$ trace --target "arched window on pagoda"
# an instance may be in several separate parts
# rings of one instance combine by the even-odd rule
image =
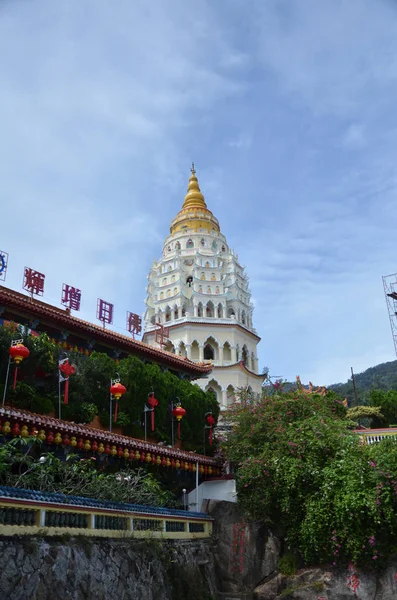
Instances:
[[[181,245],[179,241],[177,241],[175,245],[175,249],[178,250],[182,249],[181,248]]]
[[[186,244],[186,248],[192,248],[194,247],[194,243],[192,239],[189,239]]]
[[[214,360],[214,349],[210,344],[206,344],[204,348],[204,360]]]
[[[169,306],[167,306],[165,312],[165,321],[168,322],[171,320],[171,310]]]
[[[174,318],[176,321],[179,317],[179,309],[177,305],[175,305],[174,308]]]
[[[214,316],[214,306],[212,302],[211,301],[207,303],[206,308],[206,317],[213,318]]]
[[[185,303],[182,307],[182,318],[186,316],[186,306]]]
[[[223,318],[223,307],[221,303],[219,303],[217,309],[217,317],[219,318]]]
[[[203,305],[200,301],[197,308],[197,313],[198,317],[203,317]]]

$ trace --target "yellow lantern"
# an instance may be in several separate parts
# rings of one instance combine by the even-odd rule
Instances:
[[[171,463],[170,459],[168,457],[166,460],[166,466],[169,467],[170,467]]]
[[[194,472],[196,472],[196,465],[197,464],[193,463],[192,470]]]
[[[128,459],[129,457],[129,451],[126,447],[126,449],[124,449],[123,455],[125,459]]]
[[[77,443],[76,437],[73,436],[70,441],[70,445],[73,447],[76,447]]]
[[[41,441],[45,441],[46,439],[46,434],[44,430],[42,428],[39,432],[38,437]]]
[[[180,468],[180,461],[178,460],[176,460],[175,464],[176,468]]]
[[[111,448],[111,455],[114,456],[117,454],[117,450],[116,446],[113,445]]]
[[[103,453],[104,451],[104,444],[102,443],[100,443],[98,447],[98,453]]]
[[[151,461],[151,457],[150,453],[147,453],[146,458],[147,459],[145,459],[147,463],[150,463]]]
[[[200,464],[199,471],[202,475],[204,472],[204,467],[201,465]]]
[[[140,454],[138,450],[136,450],[135,453],[135,458],[136,460],[140,460]]]
[[[26,426],[22,426],[21,431],[21,437],[28,437],[29,433],[28,431],[28,427],[25,425]]]
[[[60,433],[59,432],[55,434],[54,438],[54,442],[57,446],[58,445],[62,443],[62,438]]]
[[[208,474],[212,474],[213,471],[211,466],[209,466],[208,469]]]
[[[159,456],[157,456],[156,461],[157,465],[160,465],[161,463],[161,457]]]
[[[84,447],[85,450],[88,451],[91,449],[91,444],[89,440],[85,440]]]

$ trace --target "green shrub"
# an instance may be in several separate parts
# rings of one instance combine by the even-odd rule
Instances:
[[[287,553],[279,559],[278,566],[279,570],[281,574],[287,576],[291,576],[295,574],[298,568],[298,562],[296,557],[291,553]]]

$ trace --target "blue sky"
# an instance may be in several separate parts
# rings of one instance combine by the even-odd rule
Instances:
[[[397,223],[397,63],[397,5],[390,0],[195,0],[120,0],[113,2],[102,0],[3,0],[0,4],[0,162],[1,217],[0,249],[11,254],[6,285],[20,291],[25,264],[47,274],[45,300],[59,304],[63,281],[83,290],[82,317],[94,321],[97,296],[115,304],[115,330],[124,331],[126,309],[143,313],[147,273],[154,258],[159,256],[170,222],[183,202],[192,159],[208,204],[248,272],[255,306],[254,323],[262,340],[259,348],[260,366],[268,366],[272,374],[327,384],[348,379],[351,365],[356,371],[395,358],[380,276],[397,271],[395,231]]]

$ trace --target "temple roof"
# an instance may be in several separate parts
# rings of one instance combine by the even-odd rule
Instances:
[[[113,349],[117,349],[128,355],[136,355],[143,359],[167,366],[174,371],[186,373],[192,379],[208,374],[212,369],[212,365],[197,363],[167,351],[152,346],[143,342],[110,330],[68,314],[67,310],[48,304],[7,288],[0,286],[0,306],[3,310],[2,317],[6,319],[11,319],[19,323],[19,316],[31,321],[39,319],[40,325],[48,325],[61,331],[66,330],[71,333],[95,341]]]

